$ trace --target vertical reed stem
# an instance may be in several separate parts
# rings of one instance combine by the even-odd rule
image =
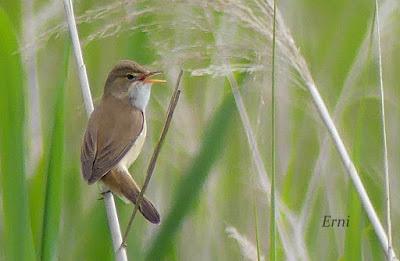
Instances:
[[[275,95],[276,97],[275,88],[275,61],[276,39],[276,0],[273,0],[273,21],[272,44],[272,65],[271,74],[271,101],[272,105],[271,114],[271,133],[272,137],[271,148],[272,161],[271,182],[271,198],[270,226],[270,260],[272,261],[276,260],[276,205],[275,190],[276,162],[276,107],[276,102]]]
[[[388,240],[387,259],[391,261],[395,258],[394,257],[391,250],[392,248],[391,220],[390,190],[389,164],[388,160],[387,141],[385,117],[385,99],[383,83],[383,75],[382,56],[381,43],[380,28],[379,7],[378,0],[375,0],[375,11],[377,34],[378,55],[379,83],[380,90],[381,112],[381,116],[383,147],[384,174],[385,184],[385,190],[386,212],[387,230]]]
[[[63,0],[64,4],[65,14],[69,30],[73,48],[73,50],[78,70],[78,74],[86,111],[88,116],[91,114],[94,109],[85,65],[83,59],[79,38],[74,15],[73,6],[71,0]],[[111,234],[115,256],[116,260],[121,261],[128,261],[127,256],[125,248],[120,248],[121,242],[122,244],[122,239],[119,222],[114,200],[112,193],[104,193],[104,200],[110,232]]]

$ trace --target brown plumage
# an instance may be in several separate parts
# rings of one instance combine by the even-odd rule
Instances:
[[[131,176],[128,170],[129,166],[135,161],[141,150],[143,145],[146,133],[145,113],[144,110],[150,94],[150,84],[143,81],[152,73],[132,61],[121,61],[110,73],[107,79],[103,96],[99,104],[91,115],[88,124],[84,137],[81,153],[81,164],[83,177],[90,185],[100,180],[114,193],[121,197],[125,198],[135,204],[140,190]],[[159,223],[160,217],[157,211],[151,202],[144,197],[139,209],[146,219],[153,223]]]
[[[123,173],[127,170],[116,169],[112,169],[107,175],[103,176],[102,180],[110,189],[112,191],[118,195],[125,198],[130,201],[136,204],[137,198],[140,192],[140,190],[138,186],[129,173]],[[143,215],[146,219],[153,223],[160,223],[160,218],[159,214],[156,209],[150,201],[145,197],[143,197],[139,210]]]

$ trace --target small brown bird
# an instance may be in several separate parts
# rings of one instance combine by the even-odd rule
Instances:
[[[90,184],[100,180],[116,195],[135,204],[140,191],[138,186],[130,174],[128,169],[137,158],[141,151],[146,137],[146,126],[145,109],[149,101],[152,84],[166,81],[149,78],[161,72],[152,72],[132,61],[122,60],[110,72],[106,81],[102,98],[99,104],[91,114],[85,134],[81,150],[81,166],[84,179]],[[152,223],[160,223],[159,213],[150,201],[144,197],[139,208],[144,217]]]

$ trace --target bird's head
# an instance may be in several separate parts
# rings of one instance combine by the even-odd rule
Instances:
[[[151,71],[133,61],[127,60],[119,61],[110,72],[106,81],[104,92],[105,95],[111,95],[119,99],[123,99],[128,97],[132,105],[142,110],[144,110],[150,98],[151,87],[153,83],[163,83],[167,81],[163,80],[155,79],[151,77],[162,73],[159,71]]]

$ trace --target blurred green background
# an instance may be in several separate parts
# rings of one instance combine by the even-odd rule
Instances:
[[[129,260],[257,260],[257,244],[261,260],[268,260],[269,252],[270,203],[268,197],[271,163],[271,11],[263,0],[171,1],[153,0],[123,1],[73,1],[91,89],[95,102],[101,97],[107,73],[119,59],[132,59],[150,68],[164,70],[168,84],[154,86],[147,112],[148,136],[142,153],[130,170],[139,183],[143,184],[146,167],[161,131],[170,96],[180,68],[184,68],[183,91],[147,193],[162,214],[159,227],[148,223],[139,215],[135,220],[128,241]],[[113,251],[103,202],[98,199],[100,190],[96,185],[88,186],[81,177],[79,156],[81,142],[87,120],[61,0],[0,0],[0,196],[0,260],[113,260]],[[281,46],[280,21],[278,21],[278,47],[276,55],[277,121],[277,260],[384,260],[384,253],[336,151],[300,77],[293,68],[293,61]],[[307,63],[318,88],[332,115],[384,227],[386,218],[385,212],[382,137],[374,1],[281,0],[277,2],[282,17]],[[400,246],[400,196],[399,192],[400,118],[400,73],[400,1],[385,0],[380,2],[384,88],[391,183],[393,244],[396,251]],[[256,169],[242,122],[232,97],[225,61],[229,62],[238,83],[267,175],[260,175]],[[349,228],[321,228],[324,215],[351,220]],[[132,208],[116,198],[121,227],[126,227]]]

